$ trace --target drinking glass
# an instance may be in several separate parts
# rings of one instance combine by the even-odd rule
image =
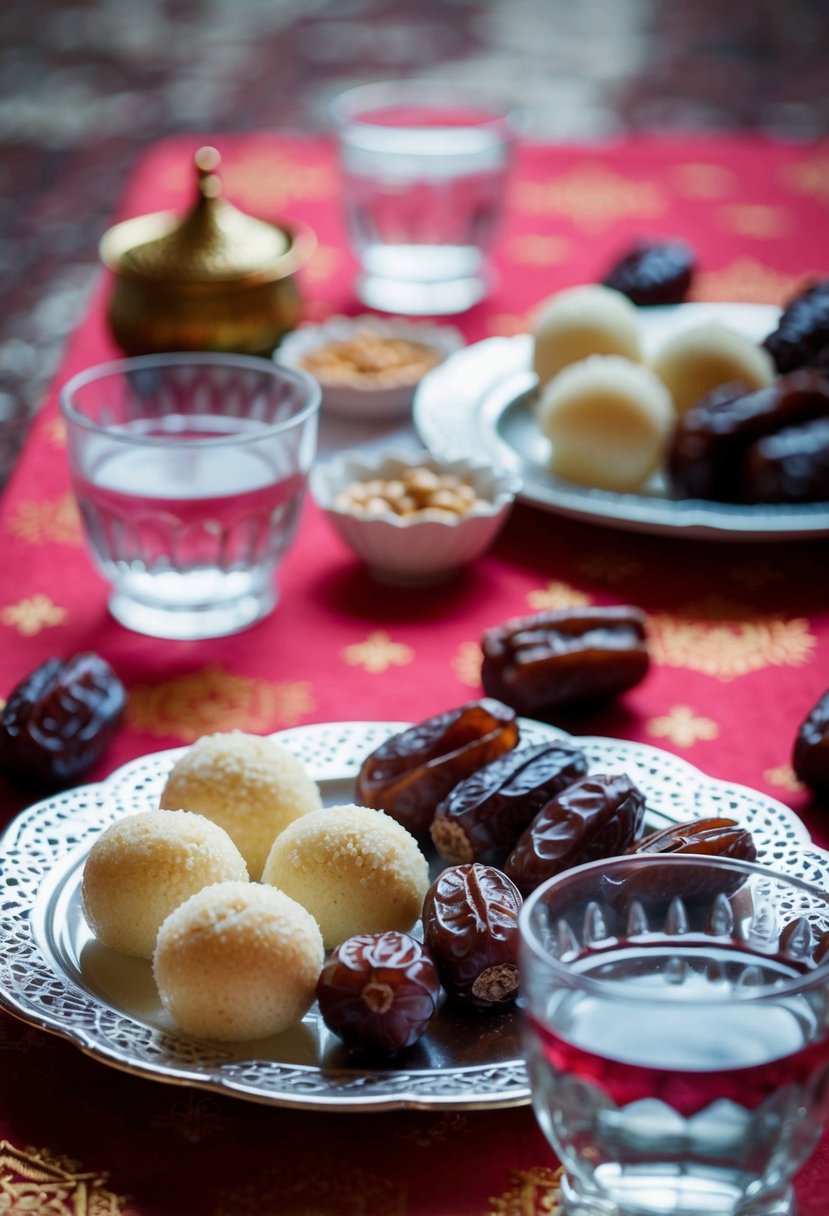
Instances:
[[[550,880],[531,895],[522,910],[522,997],[526,1048],[536,1117],[566,1169],[562,1192],[566,1213],[581,1216],[775,1216],[792,1211],[792,1177],[817,1144],[829,1094],[829,896],[801,881],[744,861],[686,856],[657,861],[648,857],[620,857],[584,865]]]
[[[493,285],[489,254],[503,214],[505,189],[515,141],[515,125],[511,109],[473,90],[427,82],[410,81],[366,85],[346,92],[334,101],[333,111],[338,133],[347,229],[361,268],[356,291],[365,304],[381,310],[412,315],[460,313],[484,297]]]
[[[109,602],[112,615],[127,628],[156,637],[182,639],[217,637],[241,630],[268,614],[276,604],[275,570],[297,531],[309,471],[316,451],[320,388],[308,374],[257,358],[233,355],[180,353],[129,358],[93,367],[70,379],[61,393],[61,407],[68,429],[68,453],[73,486],[93,556],[113,588]]]

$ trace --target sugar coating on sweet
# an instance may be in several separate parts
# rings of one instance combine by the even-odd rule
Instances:
[[[324,959],[322,936],[314,918],[298,903],[270,885],[228,881],[206,887],[175,909],[161,925],[153,958],[153,973],[162,1002],[182,1031],[203,1038],[241,1041],[263,1038],[276,1034],[299,1022],[312,1003]]]
[[[94,842],[85,861],[81,886],[83,912],[95,936],[106,946],[124,953],[151,959],[159,927],[172,910],[207,885],[226,880],[247,881],[248,871],[243,857],[226,832],[205,817],[180,811],[158,810],[128,815],[109,826]]]
[[[621,293],[597,284],[589,284],[564,290],[549,298],[541,307],[535,318],[533,364],[541,388],[565,367],[594,355],[620,355],[637,362],[642,357],[639,316],[635,305]]]
[[[579,484],[619,492],[635,491],[656,471],[663,459],[675,420],[671,397],[663,384],[647,367],[617,356],[595,356],[564,369],[543,391],[536,414],[540,428],[553,444],[549,467],[558,476]]]
[[[659,348],[650,361],[650,366],[671,393],[677,413],[682,414],[704,396],[719,386],[731,382],[742,382],[747,390],[760,388],[770,383],[774,377],[774,365],[767,351],[744,335],[718,322],[711,322],[688,329],[676,335]]]
[[[315,810],[289,826],[274,842],[261,879],[281,889],[308,909],[320,925],[327,950],[354,934],[410,929],[420,916],[429,881],[428,862],[410,833],[384,812],[351,804]]]
[[[236,844],[246,861],[252,878],[258,880],[274,839],[290,822],[321,805],[319,789],[298,758],[274,740],[237,731],[203,736],[172,767],[161,795],[161,808],[181,809],[202,814],[225,829]]]

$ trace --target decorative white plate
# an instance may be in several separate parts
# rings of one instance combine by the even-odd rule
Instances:
[[[532,370],[532,336],[522,335],[512,338],[489,338],[459,351],[425,377],[416,391],[413,409],[415,430],[435,458],[480,457],[518,473],[524,486],[519,497],[529,503],[566,516],[627,531],[684,536],[697,539],[759,541],[808,538],[829,535],[829,504],[732,505],[698,500],[672,500],[655,489],[653,493],[623,494],[578,486],[554,476],[547,467],[548,443],[533,419],[532,408],[536,378]],[[640,309],[645,352],[650,353],[670,336],[693,326],[716,319],[759,342],[776,326],[780,310],[771,306],[743,304],[699,304]]]
[[[64,792],[30,807],[9,826],[0,843],[4,895],[0,928],[0,1006],[29,1023],[62,1036],[98,1060],[140,1076],[230,1094],[268,1104],[322,1110],[373,1110],[398,1108],[483,1109],[528,1103],[528,1081],[520,1054],[516,1013],[473,1018],[442,1008],[423,1040],[395,1063],[369,1068],[353,1064],[313,1009],[301,1025],[284,1034],[252,1044],[217,1045],[182,1035],[162,1010],[147,961],[121,956],[95,942],[83,917],[78,889],[89,845],[107,825],[126,813],[154,808],[169,769],[184,748],[152,754],[125,765],[104,782]],[[711,780],[674,755],[646,746],[607,738],[579,738],[594,771],[625,770],[647,797],[649,826],[713,815],[732,816],[750,828],[758,846],[759,861],[819,886],[829,884],[829,855],[811,846],[805,827],[788,808],[749,789]],[[298,727],[275,736],[304,762],[329,804],[352,801],[354,780],[363,757],[407,724],[350,722]],[[566,735],[542,723],[521,720],[522,744]]]

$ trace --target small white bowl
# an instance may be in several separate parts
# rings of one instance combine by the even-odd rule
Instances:
[[[420,343],[432,349],[438,357],[435,367],[464,345],[462,333],[452,326],[367,315],[353,317],[335,316],[320,324],[305,323],[285,337],[273,355],[276,362],[308,372],[302,360],[312,351],[331,341],[348,341],[361,332],[370,331],[383,337],[401,338]],[[407,416],[421,375],[415,380],[386,384],[340,384],[319,380],[323,395],[322,407],[325,412],[355,419],[379,421]]]
[[[338,534],[362,558],[379,581],[401,585],[426,584],[441,581],[485,552],[506,520],[521,483],[516,475],[473,460],[435,461],[427,453],[370,455],[351,451],[312,469],[310,484],[315,501],[327,515]],[[437,473],[453,473],[473,486],[479,500],[467,513],[447,520],[443,513],[423,511],[407,518],[393,513],[363,514],[335,504],[339,494],[354,482],[363,482],[378,478],[386,481],[400,478],[407,469],[423,466]]]

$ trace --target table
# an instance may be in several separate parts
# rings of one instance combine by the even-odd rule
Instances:
[[[0,508],[0,697],[47,656],[94,648],[111,660],[130,692],[126,724],[91,778],[100,778],[130,758],[232,727],[262,733],[304,723],[359,719],[416,720],[480,695],[478,642],[483,627],[543,607],[634,602],[650,614],[656,662],[645,682],[612,707],[557,723],[578,732],[626,737],[672,750],[711,775],[751,785],[795,808],[823,847],[829,844],[824,812],[794,780],[789,761],[796,727],[829,683],[829,587],[826,542],[767,544],[685,542],[606,531],[519,506],[490,554],[439,590],[378,589],[309,501],[300,534],[280,573],[281,601],[273,617],[246,633],[218,642],[160,642],[127,633],[106,616],[106,587],[89,565],[69,487],[54,392],[40,414]],[[217,1216],[249,1213],[512,1214],[556,1211],[556,1164],[528,1110],[345,1115],[288,1112],[133,1078],[110,1069],[57,1040],[2,1015],[0,1026],[0,1210]],[[683,235],[699,252],[695,298],[780,303],[809,273],[829,272],[829,250],[815,243],[829,208],[829,143],[796,147],[753,137],[681,140],[632,138],[606,147],[527,147],[519,155],[499,257],[500,284],[490,299],[457,321],[469,340],[524,331],[532,307],[557,288],[595,278],[634,235]],[[310,318],[358,310],[337,202],[337,177],[328,143],[257,134],[214,138],[224,155],[227,193],[246,210],[310,223],[320,242],[303,284]],[[122,216],[186,203],[191,159],[198,139],[170,139],[148,150],[125,194]],[[55,389],[76,370],[115,354],[102,318],[108,284],[103,280],[67,351]],[[797,1179],[802,1216],[822,1216],[829,1171],[828,1140]],[[25,805],[26,797],[6,784],[0,788],[2,823]]]

